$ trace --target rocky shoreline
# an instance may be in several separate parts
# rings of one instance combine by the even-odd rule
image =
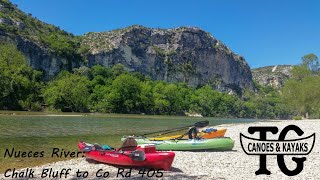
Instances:
[[[285,120],[283,121],[275,121],[261,122],[246,124],[242,124],[220,125],[220,127],[227,127],[228,129],[226,136],[230,137],[235,140],[235,145],[232,151],[224,152],[176,152],[176,156],[171,171],[164,171],[162,179],[251,179],[255,178],[260,179],[320,179],[320,175],[318,174],[320,165],[320,145],[317,136],[320,132],[320,120],[303,120],[299,121]],[[304,137],[315,133],[316,137],[315,145],[311,153],[307,156],[307,159],[304,163],[304,168],[302,172],[296,176],[290,177],[281,172],[278,166],[276,156],[267,156],[267,168],[271,171],[271,175],[255,175],[255,171],[259,169],[259,156],[249,156],[245,154],[240,145],[239,136],[240,132],[249,136],[258,137],[257,134],[253,135],[248,135],[248,126],[277,126],[280,131],[286,126],[292,124],[299,126],[304,132]],[[109,172],[108,179],[116,179],[118,167],[115,167],[99,163],[90,162],[83,158],[46,164],[42,166],[34,167],[31,169],[35,170],[35,179],[40,179],[42,170],[45,168],[60,171],[64,168],[71,169],[70,174],[66,179],[80,179],[76,177],[76,172],[78,169],[82,171],[88,171],[88,177],[85,179],[97,179],[96,173],[99,169],[103,169],[99,172]],[[285,162],[288,169],[292,170],[296,168],[296,164],[288,154],[285,158]],[[131,179],[140,179],[142,175],[139,173],[139,169],[133,169],[131,173]],[[286,135],[288,139],[293,139],[298,137],[294,132],[290,132]],[[271,135],[271,133],[267,135],[269,139],[277,139],[279,133],[276,135]],[[0,174],[0,179],[4,179],[4,174]],[[146,173],[143,178],[148,178]],[[118,178],[123,179],[120,175]],[[41,178],[44,179],[51,179],[49,178]]]

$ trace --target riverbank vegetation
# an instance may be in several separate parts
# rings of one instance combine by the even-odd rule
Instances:
[[[293,78],[288,81],[281,92],[271,87],[263,87],[256,84],[256,91],[245,90],[240,94],[230,94],[214,90],[208,85],[196,88],[190,87],[184,83],[168,83],[161,81],[154,81],[148,77],[136,72],[127,72],[122,64],[118,64],[110,68],[99,66],[93,66],[92,68],[82,67],[73,70],[73,72],[62,71],[55,78],[48,82],[41,81],[41,77],[42,73],[34,70],[26,64],[26,60],[14,45],[1,44],[0,48],[1,52],[0,57],[0,80],[1,87],[0,96],[0,109],[15,110],[44,111],[42,110],[69,112],[85,112],[153,114],[178,115],[186,113],[199,113],[204,116],[223,117],[266,118],[287,118],[293,115],[310,114],[315,115],[319,115],[320,108],[317,104],[317,100],[320,97],[316,88],[320,86],[317,65],[318,61],[316,56],[308,57],[304,57],[302,64],[294,68],[293,73]]]
[[[292,78],[287,81],[282,89],[284,102],[293,110],[293,113],[299,116],[303,116],[305,118],[320,118],[320,90],[319,92],[320,86],[320,64],[318,58],[315,54],[309,54],[302,57],[302,63],[299,65],[294,67],[292,71]]]

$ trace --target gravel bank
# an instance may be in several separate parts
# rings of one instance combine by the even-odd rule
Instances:
[[[235,140],[235,146],[233,151],[225,152],[176,152],[176,156],[171,171],[164,172],[164,179],[255,179],[320,179],[320,146],[318,136],[320,133],[320,120],[304,120],[300,121],[277,121],[253,123],[249,124],[231,125],[220,125],[220,127],[227,127],[228,129],[226,136],[230,137]],[[303,136],[308,136],[315,132],[316,134],[316,142],[312,152],[307,157],[307,161],[304,162],[304,170],[298,175],[293,177],[289,177],[282,173],[277,164],[276,156],[267,156],[267,167],[272,173],[270,176],[264,175],[255,176],[255,172],[259,167],[259,156],[249,156],[244,153],[241,147],[239,139],[239,133],[241,132],[251,137],[247,132],[249,126],[277,126],[280,131],[289,124],[294,124],[300,127],[305,133]],[[95,179],[96,172],[100,169],[110,172],[109,179],[115,178],[117,173],[118,168],[108,165],[90,162],[87,161],[83,158],[77,159],[47,164],[39,167],[32,167],[35,171],[35,177],[40,177],[43,168],[52,168],[55,170],[60,170],[63,168],[71,168],[72,170],[67,179],[76,179],[75,175],[77,170],[88,171],[89,173],[88,179]],[[296,166],[296,163],[291,160],[291,156],[285,156],[285,161],[288,168],[293,170]],[[131,179],[140,179],[141,175],[138,174],[139,170],[132,170]],[[294,133],[288,133],[287,138],[298,138]],[[278,139],[278,135],[273,136],[269,135],[268,138]],[[5,175],[1,174],[0,178],[3,179]]]

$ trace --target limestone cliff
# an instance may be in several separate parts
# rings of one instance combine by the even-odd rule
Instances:
[[[253,79],[258,83],[263,86],[271,86],[275,88],[280,89],[283,85],[284,82],[291,77],[291,70],[293,66],[291,65],[280,65],[276,66],[269,66],[253,69],[252,68]]]
[[[24,54],[28,61],[28,63],[31,67],[44,73],[44,79],[48,80],[52,78],[56,75],[62,70],[71,70],[76,67],[79,67],[80,62],[76,59],[70,59],[66,57],[58,55],[57,53],[51,51],[47,48],[25,38],[20,36],[16,36],[12,35],[0,30],[0,42],[12,43],[17,45],[18,49]]]
[[[88,33],[82,36],[75,36],[62,30],[52,25],[39,21],[30,14],[27,14],[21,11],[13,4],[6,0],[0,0],[0,42],[4,43],[12,43],[16,44],[18,48],[27,58],[28,62],[33,68],[44,72],[44,78],[48,80],[52,78],[62,70],[70,70],[82,66],[92,66],[98,64],[108,67],[121,63],[130,71],[137,71],[149,76],[155,80],[163,80],[169,82],[185,82],[194,87],[201,86],[207,84],[221,91],[240,90],[244,88],[254,89],[250,69],[244,58],[232,52],[228,47],[208,33],[198,28],[187,27],[183,27],[171,29],[156,29],[139,26],[133,26],[126,28],[107,32],[95,33]]]
[[[78,38],[52,25],[45,23],[34,18],[31,14],[27,14],[18,9],[15,5],[6,0],[0,0],[0,43],[14,43],[20,51],[25,55],[28,61],[29,65],[38,70],[43,71],[45,80],[51,79],[62,70],[71,70],[76,67],[79,67],[82,60],[81,54],[77,52],[80,48],[80,44]]]
[[[221,91],[248,88],[253,89],[252,77],[250,69],[243,57],[235,54],[221,42],[208,33],[198,28],[188,27],[183,27],[171,29],[156,29],[139,26],[133,26],[123,29],[99,33],[91,33],[85,34],[82,41],[82,45],[89,48],[89,66],[98,64],[109,67],[119,63],[123,64],[129,70],[134,71],[138,71],[156,80],[164,80],[168,82],[185,82],[192,86],[200,86],[205,84],[209,84]]]

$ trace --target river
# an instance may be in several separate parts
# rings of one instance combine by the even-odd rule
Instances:
[[[78,141],[82,140],[87,142],[105,144],[115,147],[121,145],[120,138],[124,135],[137,135],[149,132],[191,125],[199,121],[208,120],[211,126],[234,123],[248,123],[264,120],[250,119],[223,119],[206,117],[202,118],[179,116],[166,116],[136,115],[96,114],[61,114],[55,115],[51,114],[47,115],[42,113],[32,113],[32,115],[0,115],[0,172],[3,172],[6,168],[11,167],[19,168],[33,165],[37,165],[60,160],[64,160],[64,158],[49,157],[49,153],[45,153],[44,157],[21,158],[23,157],[16,158],[8,157],[4,158],[5,151],[8,150],[12,151],[12,147],[16,151],[50,152],[54,148],[76,151]]]

